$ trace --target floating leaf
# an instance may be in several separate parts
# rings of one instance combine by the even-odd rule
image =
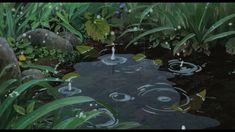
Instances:
[[[158,65],[162,65],[163,63],[161,59],[155,59],[154,61],[153,59],[153,64]]]
[[[75,77],[79,77],[81,75],[75,72],[70,72],[72,73],[69,73],[65,75],[64,75],[62,79],[65,80]]]
[[[204,89],[204,90],[196,94],[197,96],[201,97],[202,100],[205,101],[206,93],[206,89]]]
[[[147,57],[143,54],[141,53],[139,53],[137,54],[132,57],[135,61],[139,61]]]
[[[23,107],[16,104],[13,105],[13,106],[16,112],[22,115],[26,115],[24,114],[26,113],[24,108]]]
[[[94,50],[94,47],[88,46],[82,45],[84,46],[76,46],[76,48],[79,52],[79,53],[83,54],[92,50],[93,48]]]

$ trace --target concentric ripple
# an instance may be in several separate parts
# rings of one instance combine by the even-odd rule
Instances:
[[[188,105],[190,101],[190,99],[184,90],[181,89],[176,87],[172,87],[170,84],[164,83],[155,83],[154,85],[148,84],[142,86],[137,89],[139,91],[138,95],[141,97],[143,97],[144,103],[146,103],[142,109],[146,112],[152,114],[156,114],[160,112],[172,112],[176,111],[174,109],[170,109],[169,106],[176,105],[181,107],[184,106]],[[184,103],[183,101],[182,103],[182,99],[185,99]]]
[[[109,65],[116,65],[125,63],[127,60],[127,58],[116,56],[114,60],[112,60],[110,56],[107,56],[101,59],[101,60],[104,64]]]
[[[168,70],[176,74],[185,75],[183,76],[188,76],[192,75],[196,72],[198,72],[202,70],[202,68],[198,65],[193,64],[193,63],[181,61],[177,59],[175,59],[168,61],[169,65],[169,66]]]
[[[103,128],[113,126],[115,125],[120,121],[114,117],[114,116],[108,109],[104,108],[98,108],[97,111],[104,113],[100,115],[102,116],[97,116],[96,118],[92,119],[92,125],[93,123],[95,127],[98,128]],[[104,123],[100,123],[98,122],[103,122],[104,120]],[[93,126],[89,126],[87,127],[91,127]]]
[[[69,90],[68,86],[65,86],[58,89],[59,94],[60,93],[67,96],[72,96],[80,93],[83,91],[81,89],[74,87],[73,86],[71,90]]]
[[[109,97],[111,97],[114,101],[121,102],[125,102],[128,101],[136,99],[135,98],[130,96],[130,95],[123,93],[114,92],[110,94]]]

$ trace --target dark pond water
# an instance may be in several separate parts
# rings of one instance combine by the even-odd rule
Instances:
[[[119,51],[116,56],[123,57],[127,59],[125,63],[113,66],[104,64],[101,60],[112,55],[108,54],[102,56],[97,60],[86,62],[81,62],[74,65],[75,69],[81,76],[72,80],[72,86],[83,90],[78,95],[90,96],[97,100],[107,102],[118,114],[113,114],[108,110],[104,108],[95,102],[87,104],[83,106],[73,106],[87,110],[91,110],[95,109],[103,112],[105,116],[100,116],[90,121],[98,128],[105,128],[116,124],[120,122],[131,121],[136,121],[142,125],[138,128],[153,129],[180,129],[184,128],[189,129],[228,129],[235,128],[235,110],[234,96],[235,90],[235,63],[234,58],[225,54],[213,54],[209,57],[202,56],[201,54],[183,58],[170,56],[157,51],[146,51],[145,53],[149,59],[145,59],[140,61],[136,61],[132,59],[133,54],[121,54],[126,52]],[[174,105],[193,110],[186,112],[180,112],[168,107]],[[152,59],[154,59],[156,55],[164,61],[162,66],[152,64]],[[79,128],[91,129],[91,124],[85,124]],[[203,99],[199,94],[202,90],[206,91],[206,95]],[[140,53],[135,49],[133,53]]]

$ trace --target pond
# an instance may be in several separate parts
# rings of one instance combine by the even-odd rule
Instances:
[[[219,93],[213,95],[213,91],[219,90],[221,88],[213,89],[204,84],[195,85],[191,76],[199,76],[203,77],[210,72],[206,69],[211,65],[209,60],[207,65],[199,65],[182,60],[181,58],[168,61],[167,70],[158,65],[154,64],[152,60],[146,58],[139,61],[133,59],[134,54],[116,54],[116,60],[112,61],[113,54],[106,54],[98,58],[98,60],[86,62],[81,62],[74,65],[75,69],[81,76],[72,80],[72,86],[81,89],[82,92],[76,95],[80,95],[89,96],[97,100],[103,101],[110,105],[116,111],[116,115],[96,103],[85,104],[84,110],[95,109],[103,112],[110,118],[98,117],[90,121],[98,128],[105,128],[116,124],[120,121],[135,121],[140,123],[142,129],[199,129],[206,128],[210,129],[222,127],[221,118],[214,114],[214,112],[220,112],[221,108]],[[191,111],[180,111],[169,106],[179,106],[179,108],[185,107],[185,110],[192,109]],[[204,87],[207,91],[208,95],[201,95],[198,90],[203,90]],[[86,129],[92,128],[88,123],[79,127]],[[176,79],[188,82],[183,85],[176,83],[181,82]],[[191,89],[193,85],[203,87]],[[195,82],[200,82],[198,78]],[[192,85],[188,87],[190,82]],[[212,111],[211,107],[214,107]]]

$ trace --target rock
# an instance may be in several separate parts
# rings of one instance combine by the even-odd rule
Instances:
[[[17,59],[14,52],[6,40],[6,39],[0,37],[0,73],[4,71],[2,70],[7,66],[12,65],[12,67],[11,67],[5,71],[5,73],[1,76],[0,77],[0,83],[6,80],[15,78],[19,79],[21,75],[21,73],[18,63]]]
[[[37,69],[27,69],[29,70],[25,70],[22,72],[22,76],[23,78],[32,79],[41,79],[45,77],[43,73],[41,73],[43,72]]]
[[[68,32],[61,32],[59,35],[63,38],[69,41],[73,46],[73,47],[77,47],[76,46],[81,44],[82,42],[79,38],[72,34]]]
[[[73,50],[73,47],[71,43],[67,40],[61,37],[53,32],[50,31],[45,29],[42,29],[38,28],[40,29],[35,29],[27,32],[21,35],[17,38],[17,41],[20,41],[24,39],[28,39],[32,44],[32,45],[42,47],[46,47],[50,49],[60,49],[64,51],[69,51]]]

